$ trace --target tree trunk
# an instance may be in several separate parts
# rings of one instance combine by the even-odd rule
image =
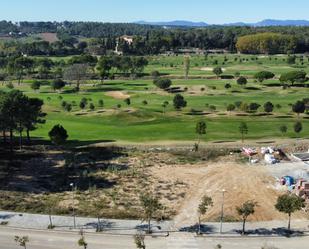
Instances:
[[[201,141],[201,135],[198,136],[198,141],[196,150],[198,151],[199,150],[199,146]]]
[[[51,230],[53,228],[52,217],[51,216],[51,212],[49,212],[49,216],[50,228]]]
[[[3,141],[5,145],[7,141],[6,138],[6,132],[7,131],[3,130]]]
[[[289,213],[289,214],[288,218],[289,216],[288,221],[288,230],[290,230],[291,226],[291,213]]]
[[[26,130],[27,137],[27,141],[29,144],[31,139],[30,138],[30,133],[29,129]]]
[[[148,222],[148,234],[152,233],[151,232],[151,226],[150,228],[151,223],[151,219],[149,217]]]
[[[101,231],[100,218],[101,217],[97,217],[98,221],[97,228],[97,232],[100,232]]]
[[[245,229],[246,219],[244,219],[243,222],[242,235],[246,234],[245,233]]]
[[[14,130],[10,129],[10,151],[13,152],[13,131]]]
[[[201,234],[201,218],[199,215],[198,222],[198,234]]]
[[[20,152],[22,149],[22,131],[20,128],[19,135],[19,142]]]

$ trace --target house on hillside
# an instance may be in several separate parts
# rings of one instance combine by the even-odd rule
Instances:
[[[121,51],[119,51],[119,41],[121,41],[121,40],[126,42],[129,46],[130,45],[133,43],[134,37],[132,36],[124,35],[120,37],[119,37],[116,42],[115,54],[116,53],[117,55],[121,55],[124,53]]]
[[[133,36],[129,36],[125,35],[118,38],[121,39],[125,41],[130,45],[134,42],[133,41],[134,37]]]

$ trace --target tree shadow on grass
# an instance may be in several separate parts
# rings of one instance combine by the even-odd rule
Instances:
[[[102,92],[117,91],[122,91],[126,89],[119,87],[103,87],[99,88],[88,89],[85,91],[91,93],[96,92]]]
[[[41,137],[32,137],[30,142],[25,142],[23,146],[28,150],[30,149],[31,151],[31,147],[36,146],[52,146],[54,150],[55,149],[60,149],[62,150],[71,149],[75,147],[86,146],[97,144],[105,144],[108,146],[112,143],[116,142],[116,140],[108,139],[88,140],[67,140],[64,144],[60,146],[56,146],[52,144],[50,140],[44,139]],[[16,137],[14,143],[16,147],[17,150],[19,147],[17,148],[18,144],[18,140]]]
[[[13,156],[6,155],[9,159],[8,161],[3,157],[0,158],[0,163],[5,160],[9,162],[9,167],[5,168],[9,170],[9,174],[6,180],[0,182],[0,189],[7,191],[14,191],[22,193],[56,193],[70,190],[70,183],[74,183],[77,188],[82,191],[87,190],[94,185],[98,189],[105,189],[112,188],[116,183],[115,181],[106,179],[98,172],[104,171],[117,172],[127,170],[129,166],[124,163],[118,163],[110,161],[119,157],[126,157],[127,155],[122,148],[113,146],[99,147],[67,147],[61,148],[53,146],[48,143],[44,148],[36,146],[32,146],[22,151],[16,151]],[[85,145],[85,143],[79,143],[79,145]],[[103,142],[101,140],[94,142]]]

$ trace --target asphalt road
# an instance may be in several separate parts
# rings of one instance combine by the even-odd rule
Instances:
[[[223,249],[261,249],[263,245],[273,246],[279,249],[308,249],[309,241],[309,237],[287,238],[242,238],[238,237],[232,238],[213,238],[209,237],[197,238],[192,235],[194,234],[182,233],[174,233],[167,237],[163,237],[157,238],[147,237],[145,241],[147,249],[188,249],[213,249],[216,245],[220,244]],[[29,236],[29,242],[26,249],[73,249],[82,248],[77,245],[77,242],[80,237],[76,232],[39,231],[33,230],[23,230],[4,227],[0,227],[0,249],[16,249],[21,248],[14,240],[14,235],[23,236]],[[88,244],[88,249],[131,249],[136,248],[132,236],[107,235],[91,234],[86,234],[85,237]]]

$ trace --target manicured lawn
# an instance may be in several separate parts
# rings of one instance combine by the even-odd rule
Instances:
[[[105,81],[103,85],[98,85],[99,81],[88,81],[82,86],[80,93],[74,93],[70,91],[74,85],[65,87],[61,93],[52,91],[48,85],[42,86],[39,92],[34,92],[30,87],[31,80],[25,80],[21,87],[15,84],[15,88],[24,91],[27,95],[44,99],[44,110],[48,113],[47,122],[32,133],[34,136],[48,139],[48,132],[54,124],[61,124],[67,129],[71,140],[88,141],[114,140],[121,141],[144,142],[162,140],[169,140],[186,141],[195,139],[195,125],[197,121],[202,119],[207,122],[207,135],[203,138],[209,141],[226,141],[239,140],[240,136],[238,127],[241,121],[246,121],[250,130],[246,138],[253,139],[281,137],[279,126],[285,123],[288,127],[287,137],[295,137],[293,130],[293,125],[298,116],[291,112],[291,105],[297,101],[309,96],[309,88],[291,88],[283,90],[279,83],[278,79],[269,80],[259,84],[251,78],[253,74],[261,70],[268,70],[274,72],[277,79],[282,72],[295,69],[284,61],[287,56],[281,56],[261,57],[257,60],[252,60],[257,56],[222,55],[213,56],[209,55],[207,60],[202,56],[192,56],[191,61],[191,67],[190,76],[208,76],[212,78],[182,80],[183,75],[182,56],[165,57],[161,56],[151,57],[149,65],[145,69],[146,73],[156,70],[179,79],[173,79],[173,85],[185,91],[181,93],[185,98],[188,104],[182,111],[175,111],[173,107],[173,95],[156,88],[151,79],[143,79],[129,80],[121,79]],[[270,100],[275,106],[279,104],[281,108],[275,107],[273,115],[263,115],[263,106],[258,110],[257,115],[245,114],[239,110],[228,114],[226,110],[227,105],[241,101],[249,104],[254,102],[262,105]],[[226,70],[223,74],[232,74],[238,72],[249,77],[249,81],[246,87],[239,86],[234,79],[226,80],[216,79],[211,71],[202,71],[201,67],[212,67],[215,60]],[[303,114],[300,119],[303,124],[303,130],[299,136],[309,138],[309,115]],[[110,96],[115,92],[130,96],[131,105],[127,106],[124,100]],[[62,100],[72,104],[74,109],[69,113],[64,111],[61,105]],[[88,98],[88,105],[84,110],[80,110],[79,105],[82,98]],[[162,105],[165,100],[169,102],[164,115]],[[309,72],[308,62],[305,58],[303,69]],[[93,103],[96,107],[94,111],[89,111],[89,103]],[[205,113],[203,115],[192,115],[192,110]],[[104,107],[98,107],[98,100],[104,100]],[[230,83],[233,87],[228,90],[224,87],[226,83]],[[235,61],[236,57],[245,59],[242,63]],[[216,111],[210,110],[209,106],[215,106]],[[0,86],[0,89],[9,90],[4,86]],[[228,60],[222,65],[225,56]],[[56,60],[69,58],[52,58]],[[272,86],[275,82],[279,86]],[[145,106],[144,101],[148,101]],[[121,105],[120,109],[117,105]]]

